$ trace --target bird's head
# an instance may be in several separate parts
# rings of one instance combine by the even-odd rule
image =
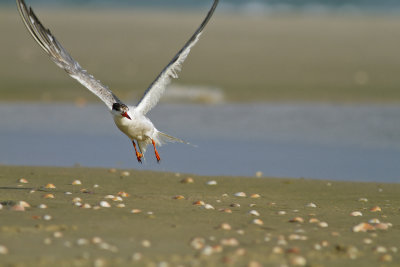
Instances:
[[[129,107],[124,104],[118,103],[114,103],[112,107],[112,113],[118,116],[121,116],[126,118],[130,120],[131,120],[130,116],[128,115]]]

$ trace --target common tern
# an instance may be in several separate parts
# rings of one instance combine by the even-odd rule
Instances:
[[[24,0],[16,0],[19,12],[25,25],[29,32],[35,40],[50,57],[55,64],[66,71],[71,77],[75,79],[97,96],[104,102],[109,109],[116,125],[124,134],[128,136],[133,145],[138,162],[142,163],[142,159],[148,145],[152,144],[157,161],[160,162],[160,156],[156,147],[168,142],[179,142],[189,144],[184,141],[166,134],[157,130],[146,115],[159,101],[165,90],[166,86],[170,83],[172,78],[177,78],[182,64],[187,57],[191,49],[198,41],[203,31],[213,14],[218,4],[219,0],[215,0],[207,15],[195,32],[182,48],[161,72],[146,90],[143,96],[136,106],[129,106],[125,104],[106,86],[92,76],[75,61],[54,36],[40,21],[33,11],[31,7],[28,8]],[[138,150],[135,141],[137,142],[139,148]]]

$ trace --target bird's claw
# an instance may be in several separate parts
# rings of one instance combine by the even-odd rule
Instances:
[[[142,162],[141,158],[143,157],[143,154],[137,152],[136,154],[138,162],[142,164]]]

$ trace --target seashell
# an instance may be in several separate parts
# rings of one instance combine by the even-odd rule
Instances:
[[[112,201],[117,202],[121,202],[124,200],[119,196],[115,197],[112,199]]]
[[[374,229],[383,230],[388,230],[389,228],[390,226],[391,228],[391,224],[387,223],[377,223],[374,227],[376,228]]]
[[[206,205],[205,204],[205,202],[200,200],[198,201],[193,202],[193,205],[202,206]]]
[[[257,178],[261,178],[263,176],[263,172],[259,171],[258,170],[255,174],[255,175]]]
[[[353,227],[353,232],[365,232],[373,230],[375,230],[375,227],[367,223],[362,222],[362,223],[359,224]]]
[[[54,189],[57,187],[53,184],[49,183],[50,184],[46,184],[45,188],[48,189]]]
[[[212,210],[210,209],[214,210],[215,208],[210,204],[205,204],[203,207],[205,208],[203,209]]]
[[[132,208],[131,213],[136,214],[143,212],[139,209],[133,209]]]
[[[359,200],[357,201],[364,202],[368,202],[368,199],[366,198],[359,198]]]
[[[306,207],[312,208],[316,208],[318,206],[314,203],[309,203],[305,205],[307,206]]]
[[[372,244],[373,240],[369,238],[364,238],[363,240],[364,244]]]
[[[21,179],[18,179],[18,183],[23,183],[24,184],[29,183],[27,179],[23,178],[19,178]]]
[[[177,195],[173,197],[173,199],[180,200],[184,199],[186,198],[182,195]]]
[[[45,204],[41,204],[37,207],[41,209],[46,209],[47,207],[47,205]]]
[[[259,225],[260,226],[264,224],[264,222],[260,219],[254,219],[253,221],[252,219],[252,224]]]
[[[200,250],[200,249],[204,248],[205,244],[205,239],[201,237],[197,237],[193,238],[190,242],[190,246],[196,250]]]
[[[54,194],[48,193],[49,194],[45,194],[43,197],[43,198],[48,199],[54,199],[55,198]]]
[[[116,197],[113,195],[107,195],[103,198],[108,199],[112,199]]]
[[[295,222],[299,223],[303,223],[304,221],[305,220],[301,217],[294,217],[296,218],[292,218],[292,219],[288,221],[294,223]]]
[[[48,221],[52,219],[52,216],[47,214],[45,215],[43,215],[43,220]]]
[[[275,246],[272,250],[272,253],[277,254],[283,254],[284,250],[280,247],[279,246]]]
[[[326,222],[320,222],[318,225],[319,227],[324,228],[328,227],[328,223]]]
[[[126,176],[130,176],[130,172],[126,171],[122,171],[124,172],[121,172],[121,176],[128,177]]]
[[[58,231],[57,231],[53,233],[53,237],[55,238],[59,238],[63,237],[63,236],[62,232]]]
[[[8,248],[3,245],[0,245],[0,253],[1,255],[5,255],[9,253]]]
[[[99,204],[100,206],[105,208],[109,208],[112,206],[106,201],[101,201]]]
[[[310,218],[309,221],[309,223],[319,223],[320,222],[319,219],[315,218]]]
[[[131,195],[123,191],[121,191],[117,193],[117,197],[118,196],[126,198],[130,196]]]
[[[238,192],[233,195],[236,197],[246,197],[247,196],[246,193],[242,192]]]
[[[253,193],[255,194],[251,194],[250,197],[251,198],[256,199],[261,198],[261,195],[257,193]]]
[[[385,254],[381,256],[380,259],[381,262],[392,262],[393,260],[393,259],[392,255],[389,254]]]
[[[227,223],[223,223],[217,228],[224,230],[230,230],[233,228]]]
[[[94,184],[93,186],[94,188],[98,188],[100,186],[98,184]]]
[[[68,195],[72,195],[72,192],[66,192],[63,194]]]
[[[82,202],[82,199],[80,197],[77,197],[73,198],[72,202],[74,203],[78,202]]]
[[[47,245],[51,245],[52,243],[52,242],[51,238],[45,238],[43,241],[44,244]]]
[[[11,208],[11,210],[16,211],[25,211],[25,207],[20,205],[13,205]]]
[[[80,185],[83,183],[79,180],[74,180],[72,183],[72,185]]]
[[[373,212],[381,212],[381,208],[379,206],[375,206],[371,208],[370,211]]]
[[[291,265],[296,266],[306,266],[307,262],[307,260],[302,256],[295,256],[291,258],[290,261],[289,261]]]
[[[194,183],[194,179],[191,177],[187,177],[183,179],[179,182],[185,184]]]
[[[387,248],[383,246],[378,246],[374,248],[374,252],[379,253],[387,253]]]
[[[239,207],[240,207],[240,204],[238,203],[233,203],[229,205],[231,206],[229,207],[236,207],[234,208]]]
[[[151,246],[151,242],[148,240],[142,240],[141,245],[146,248],[152,247]]]
[[[74,205],[78,207],[82,207],[82,203],[80,202],[75,202]]]
[[[23,206],[25,208],[30,208],[31,207],[30,204],[24,201],[18,201],[17,205]]]
[[[107,171],[110,173],[115,173],[118,171],[114,168],[112,168]]]
[[[374,219],[370,219],[368,222],[372,224],[376,224],[380,223],[380,220],[376,218],[372,218]]]
[[[86,209],[90,209],[91,207],[92,206],[88,203],[85,203],[81,205],[81,208]]]
[[[260,213],[259,212],[255,210],[252,210],[248,212],[249,215],[256,216],[260,216]]]
[[[139,261],[143,259],[143,257],[142,253],[137,252],[132,255],[132,260],[135,261]]]
[[[206,182],[206,185],[217,185],[217,181],[213,180]]]
[[[224,238],[226,239],[221,239],[220,244],[224,246],[233,246],[231,247],[237,246],[239,245],[239,241],[235,238]]]
[[[83,188],[79,190],[81,191],[79,192],[84,193],[88,193],[89,194],[93,192],[88,189],[84,188]]]
[[[212,255],[213,251],[213,248],[210,246],[208,245],[204,247],[201,252],[202,255],[208,256]]]
[[[124,208],[125,206],[125,204],[124,203],[120,203],[115,206],[119,208]]]
[[[77,245],[80,246],[88,245],[89,243],[89,241],[87,239],[83,238],[79,238],[76,242]]]
[[[286,211],[278,211],[277,214],[280,215],[286,215],[287,214]]]
[[[354,217],[358,216],[362,216],[362,213],[359,211],[354,211],[350,213],[350,216],[356,216]]]
[[[232,213],[232,210],[228,208],[223,208],[218,210],[221,212],[228,213]]]

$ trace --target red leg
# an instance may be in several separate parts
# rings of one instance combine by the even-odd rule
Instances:
[[[137,150],[137,148],[135,143],[132,139],[132,143],[134,147],[138,162],[142,163],[141,159],[143,156],[143,154],[139,153]]]
[[[161,160],[158,152],[156,148],[156,146],[154,141],[152,138],[152,142],[154,149],[155,154],[156,156],[158,164],[160,160]]]

